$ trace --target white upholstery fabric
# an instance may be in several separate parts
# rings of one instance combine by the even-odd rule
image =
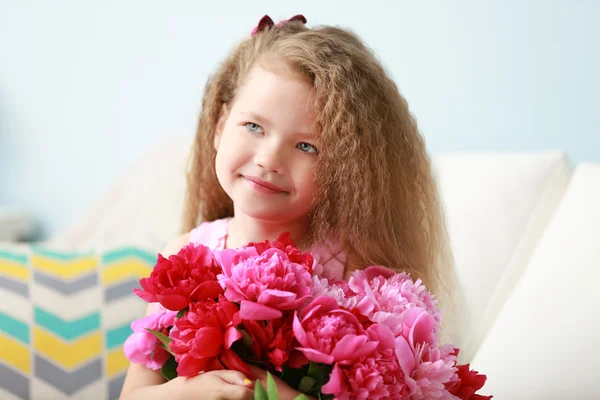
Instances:
[[[439,155],[434,158],[434,169],[445,208],[450,238],[463,299],[465,320],[462,324],[460,361],[466,362],[470,361],[516,281],[528,264],[531,254],[557,206],[569,180],[572,168],[562,152],[543,152],[539,153],[495,153],[455,154]]]
[[[485,393],[493,393],[497,399],[600,399],[600,320],[600,164],[579,164],[565,195],[550,224],[544,233],[530,263],[482,344],[473,362],[473,367],[489,375]]]

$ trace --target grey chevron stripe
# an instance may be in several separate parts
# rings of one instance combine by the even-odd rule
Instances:
[[[89,274],[70,281],[64,281],[62,280],[39,271],[34,271],[34,280],[37,282],[50,287],[63,294],[67,295],[71,295],[98,284],[98,276],[96,271]]]
[[[106,288],[105,293],[105,302],[108,303],[123,297],[133,295],[133,288],[140,287],[139,283],[139,279],[132,278],[125,281],[121,281],[113,286]]]
[[[108,383],[109,391],[109,400],[115,400],[119,399],[121,390],[124,383],[125,378],[125,374],[122,375],[117,377],[113,379]]]
[[[47,382],[59,390],[68,395],[72,394],[87,385],[101,378],[103,369],[102,360],[95,360],[88,364],[71,372],[63,370],[62,368],[56,366],[36,353],[34,363],[34,372],[37,377]]]
[[[21,282],[17,281],[1,276],[0,277],[0,288],[2,288],[16,293],[25,297],[28,297],[29,294],[28,285]]]
[[[28,378],[22,375],[0,363],[0,387],[18,397],[25,400],[29,400],[30,396]]]

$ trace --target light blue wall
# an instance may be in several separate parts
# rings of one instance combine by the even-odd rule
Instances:
[[[432,152],[493,150],[508,151],[564,149],[573,162],[600,160],[600,1],[584,1],[432,2],[352,1],[338,7],[331,2],[227,1],[215,2],[191,1],[22,1],[0,0],[0,206],[14,206],[32,212],[46,236],[75,220],[143,152],[165,136],[193,134],[203,86],[208,74],[237,40],[247,34],[265,12],[278,19],[303,12],[312,24],[335,24],[353,28],[377,52],[407,98]]]

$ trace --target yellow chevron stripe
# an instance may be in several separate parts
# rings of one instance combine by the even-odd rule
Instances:
[[[9,365],[21,371],[26,374],[31,374],[31,358],[29,349],[22,344],[6,336],[0,335],[0,359],[5,361]]]
[[[108,353],[106,360],[106,364],[105,371],[106,375],[110,377],[126,370],[129,366],[130,362],[125,356],[122,348],[118,348]]]
[[[71,279],[94,269],[98,266],[99,262],[98,258],[94,256],[86,256],[70,261],[62,261],[39,255],[32,255],[31,260],[32,267],[50,274],[59,276],[65,279]]]
[[[72,368],[99,355],[102,351],[102,338],[100,332],[96,332],[79,340],[67,343],[38,327],[35,327],[33,331],[33,344],[35,349],[53,361],[66,368]]]
[[[132,258],[133,259],[126,260],[112,264],[104,269],[102,272],[102,280],[104,284],[110,284],[121,281],[126,278],[131,277],[143,278],[149,276],[152,270],[152,269],[149,265]]]
[[[21,264],[6,260],[0,260],[0,275],[6,275],[19,280],[25,282],[29,279],[30,274],[29,269]]]

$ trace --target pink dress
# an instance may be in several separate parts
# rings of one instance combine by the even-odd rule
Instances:
[[[208,247],[212,250],[223,250],[228,232],[229,218],[214,220],[216,221],[204,222],[190,232],[190,242],[196,244],[201,244]],[[345,264],[345,255],[340,252],[333,254],[328,251],[324,246],[313,246],[306,251],[312,253],[316,261],[323,266],[323,271],[322,276],[327,279],[340,280],[344,278]]]

